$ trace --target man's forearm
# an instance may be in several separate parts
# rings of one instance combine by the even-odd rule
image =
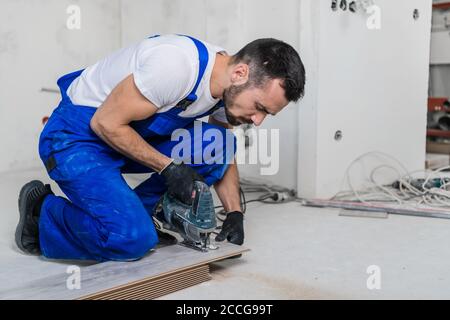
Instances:
[[[100,126],[93,126],[93,129],[98,136],[110,146],[120,153],[160,173],[171,161],[171,159],[161,153],[146,142],[133,128],[128,125],[123,125],[112,129],[105,128]]]
[[[240,200],[240,191],[239,176],[238,169],[236,163],[232,163],[229,167],[224,176],[222,180],[218,182],[214,185],[216,192],[223,205],[226,212],[238,211],[242,212]]]

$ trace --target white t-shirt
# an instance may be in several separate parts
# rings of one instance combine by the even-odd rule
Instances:
[[[166,35],[158,37],[147,39],[113,53],[97,63],[87,68],[83,72],[68,88],[67,93],[74,104],[94,107],[98,107],[102,104],[113,89],[124,79],[132,73],[139,91],[158,108],[158,113],[167,111],[175,106],[186,97],[194,88],[199,72],[199,60],[198,51],[193,41],[187,37],[176,35]],[[183,117],[195,117],[203,114],[215,106],[220,101],[211,97],[210,86],[210,80],[217,53],[226,52],[221,48],[202,41],[208,49],[209,58],[207,67],[197,90],[198,99],[179,115]],[[221,108],[212,115],[216,119],[223,122],[227,122],[224,110]]]

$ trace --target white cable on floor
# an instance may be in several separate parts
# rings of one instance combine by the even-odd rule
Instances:
[[[345,172],[344,182],[348,184],[350,191],[339,192],[331,200],[357,201],[366,204],[371,204],[374,202],[390,202],[394,201],[399,204],[412,206],[416,207],[425,205],[431,207],[446,207],[450,208],[450,191],[446,189],[450,185],[450,181],[445,182],[445,176],[441,173],[445,170],[449,170],[450,166],[443,167],[430,172],[429,171],[419,170],[409,172],[403,164],[396,158],[386,153],[374,151],[366,153],[353,160]],[[359,190],[355,188],[350,175],[351,170],[353,166],[365,158],[373,155],[385,157],[393,161],[399,166],[401,170],[387,163],[378,166],[371,170],[367,181],[371,183],[369,187]],[[398,183],[398,190],[390,185],[384,185],[378,182],[375,178],[376,173],[382,169],[389,169],[396,174]],[[422,190],[412,185],[413,177],[420,173],[425,175],[424,181],[421,186]],[[440,178],[440,187],[430,187],[429,184],[435,178]]]

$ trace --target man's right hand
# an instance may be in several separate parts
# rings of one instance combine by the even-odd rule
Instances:
[[[172,162],[169,166],[162,171],[161,174],[166,180],[167,185],[169,194],[184,203],[190,205],[193,203],[192,194],[194,187],[194,181],[200,181],[204,182],[203,177],[190,167],[184,164],[176,164]]]

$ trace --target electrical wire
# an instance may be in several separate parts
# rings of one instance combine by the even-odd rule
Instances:
[[[296,192],[290,189],[274,185],[269,184],[268,182],[255,180],[245,179],[244,178],[240,180],[240,201],[243,214],[247,209],[247,204],[259,202],[265,204],[281,204],[294,201],[296,200]],[[227,213],[222,205],[214,207],[217,209],[222,209],[216,212],[218,220],[222,222],[225,220],[221,216],[226,217]],[[252,194],[255,193],[263,193],[255,198],[247,201],[246,194]]]
[[[366,204],[370,204],[376,202],[394,202],[400,205],[416,207],[445,207],[450,208],[450,190],[448,190],[450,183],[449,175],[445,176],[444,171],[450,170],[450,166],[446,166],[432,171],[418,170],[410,172],[406,168],[398,159],[386,153],[375,151],[366,153],[352,161],[348,168],[346,169],[343,183],[347,182],[347,184],[350,190],[338,192],[331,200],[355,201]],[[370,183],[370,186],[359,189],[356,188],[350,174],[354,166],[369,156],[375,156],[387,159],[395,164],[395,166],[391,163],[384,163],[371,170],[366,180]],[[396,174],[396,180],[391,184],[383,184],[376,180],[376,176],[377,172],[383,169],[388,169]],[[436,181],[439,181],[439,187],[436,186]],[[393,185],[394,183],[398,184],[397,189]],[[420,174],[420,178],[416,176]],[[341,190],[343,189],[341,184]]]
[[[329,200],[361,203],[366,205],[383,206],[402,206],[425,209],[429,208],[450,209],[450,174],[445,175],[444,170],[450,170],[450,165],[431,171],[423,170],[409,171],[403,163],[393,156],[384,152],[372,151],[358,157],[350,163],[345,172],[340,192]],[[247,204],[259,202],[265,204],[283,204],[291,202],[297,202],[304,203],[304,199],[298,198],[295,191],[287,188],[274,185],[262,180],[241,178],[240,199],[243,212],[246,212]],[[374,166],[362,180],[366,181],[369,185],[358,189],[351,174],[356,164],[360,163],[368,157],[374,157],[383,163]],[[390,184],[384,183],[379,180],[378,175],[383,170],[387,170],[394,175]],[[222,209],[217,212],[219,220],[223,222],[227,214],[221,205],[215,209]],[[246,200],[247,194],[259,194],[255,199]],[[345,182],[350,190],[343,190]]]

